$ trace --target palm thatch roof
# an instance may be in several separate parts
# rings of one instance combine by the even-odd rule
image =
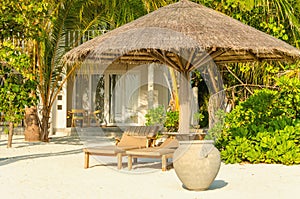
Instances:
[[[165,63],[174,68],[180,71],[191,71],[196,67],[205,63],[211,58],[216,63],[247,62],[253,61],[276,60],[295,60],[300,58],[300,50],[280,40],[216,11],[199,4],[194,3],[187,0],[181,0],[181,1],[161,8],[138,19],[84,43],[68,52],[64,58],[67,63],[81,61],[88,59],[113,61],[119,63],[133,64],[155,62]]]

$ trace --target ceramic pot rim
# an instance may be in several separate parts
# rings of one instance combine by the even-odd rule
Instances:
[[[179,141],[180,144],[214,144],[215,143],[214,140],[189,140],[185,141]]]

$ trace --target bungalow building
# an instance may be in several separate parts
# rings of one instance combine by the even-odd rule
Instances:
[[[74,126],[83,125],[83,127],[102,125],[108,126],[123,125],[145,125],[145,115],[148,109],[161,105],[165,106],[167,110],[171,98],[172,88],[168,67],[158,64],[142,65],[130,68],[123,65],[110,65],[105,68],[96,65],[97,63],[93,64],[91,69],[83,64],[82,67],[76,73],[73,78],[69,79],[58,96],[52,110],[51,121],[51,130],[55,133],[68,131],[72,125],[72,110],[84,110],[83,119],[74,121]],[[78,40],[80,34],[76,31],[70,31],[66,37],[66,46]],[[96,36],[100,32],[90,31],[81,39],[81,43]],[[97,115],[92,114],[96,111]],[[105,32],[101,31],[100,34]]]
[[[171,88],[168,67],[155,64],[147,65],[137,66],[129,69],[123,66],[113,65],[109,66],[103,73],[102,67],[96,67],[91,71],[85,73],[84,64],[73,78],[69,80],[57,98],[52,110],[52,127],[55,132],[65,131],[67,127],[71,127],[72,123],[72,110],[84,110],[84,120],[75,121],[75,125],[83,125],[83,127],[94,126],[98,124],[108,126],[123,125],[121,126],[132,125],[145,125],[145,115],[148,109],[162,105],[167,108],[171,97]],[[94,111],[99,111],[95,119]]]

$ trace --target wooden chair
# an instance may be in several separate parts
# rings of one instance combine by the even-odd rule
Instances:
[[[97,110],[89,114],[88,122],[88,126],[92,125],[91,124],[91,121],[94,120],[95,121],[97,126],[100,126],[100,117],[97,115],[101,113],[101,110]]]
[[[84,120],[86,116],[86,114],[85,110],[81,109],[72,109],[70,112],[72,120],[72,124],[71,125],[72,127],[76,127],[76,121],[80,121],[81,123],[81,127],[83,127]]]

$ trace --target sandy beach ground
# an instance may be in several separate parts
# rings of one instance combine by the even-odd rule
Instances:
[[[25,142],[22,135],[14,135],[13,148],[6,148],[7,138],[5,135],[1,135],[0,144],[0,198],[4,199],[37,198],[66,199],[73,198],[95,198],[112,199],[116,198],[145,199],[157,199],[161,198],[170,199],[185,198],[183,199],[234,198],[261,198],[265,199],[290,198],[299,198],[300,176],[300,166],[269,165],[263,164],[252,165],[248,164],[240,165],[241,164],[228,165],[222,164],[218,175],[209,190],[200,192],[187,190],[183,188],[173,169],[163,172],[160,169],[160,162],[155,162],[139,163],[133,167],[133,171],[128,171],[125,157],[122,171],[116,171],[116,162],[114,158],[100,159],[91,158],[90,164],[92,168],[86,169],[83,168],[84,157],[82,151],[82,143],[78,136],[54,136],[49,143],[40,143],[42,142],[31,143]]]

